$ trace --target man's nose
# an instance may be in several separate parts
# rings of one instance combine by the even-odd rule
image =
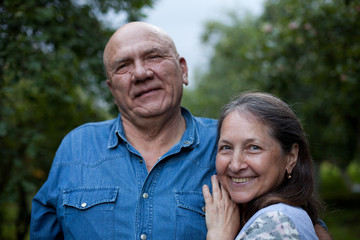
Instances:
[[[135,62],[133,73],[133,80],[137,82],[138,81],[144,81],[153,77],[153,73],[148,66],[144,62],[139,60]]]

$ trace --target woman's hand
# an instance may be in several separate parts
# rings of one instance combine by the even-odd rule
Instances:
[[[234,240],[236,237],[240,229],[240,217],[238,205],[230,199],[228,192],[223,188],[220,189],[218,180],[216,174],[211,178],[213,197],[211,194],[208,186],[206,185],[203,186],[203,195],[205,200],[206,222],[207,229],[208,231],[207,236],[207,240],[216,239],[220,239],[224,240],[229,239]]]

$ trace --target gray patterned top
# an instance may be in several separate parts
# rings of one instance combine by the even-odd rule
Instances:
[[[236,238],[236,240],[241,240],[245,239],[248,240],[267,239],[271,240],[278,239],[317,239],[313,225],[310,218],[303,209],[280,203],[262,209],[256,213],[249,220],[242,229]]]

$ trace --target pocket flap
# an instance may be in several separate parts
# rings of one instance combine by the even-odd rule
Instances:
[[[93,206],[103,203],[108,203],[115,202],[118,192],[118,188],[114,187],[95,187],[93,188],[76,188],[68,189],[63,191],[63,205],[74,207],[80,209],[87,209]]]
[[[178,208],[179,207],[197,212],[202,215],[204,215],[205,214],[204,209],[205,204],[203,196],[204,195],[200,192],[176,192],[175,195]]]

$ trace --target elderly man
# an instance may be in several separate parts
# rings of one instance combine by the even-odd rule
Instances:
[[[214,160],[216,149],[216,120],[193,117],[190,112],[180,106],[184,84],[188,84],[188,71],[185,59],[179,55],[171,38],[159,28],[142,22],[134,22],[125,25],[116,31],[110,39],[104,51],[104,63],[108,79],[107,83],[120,113],[116,119],[103,122],[86,124],[70,132],[63,140],[56,154],[48,179],[33,200],[30,236],[34,239],[203,239],[207,236],[204,214],[204,203],[201,187],[205,184],[210,184],[210,176],[215,173]]]

